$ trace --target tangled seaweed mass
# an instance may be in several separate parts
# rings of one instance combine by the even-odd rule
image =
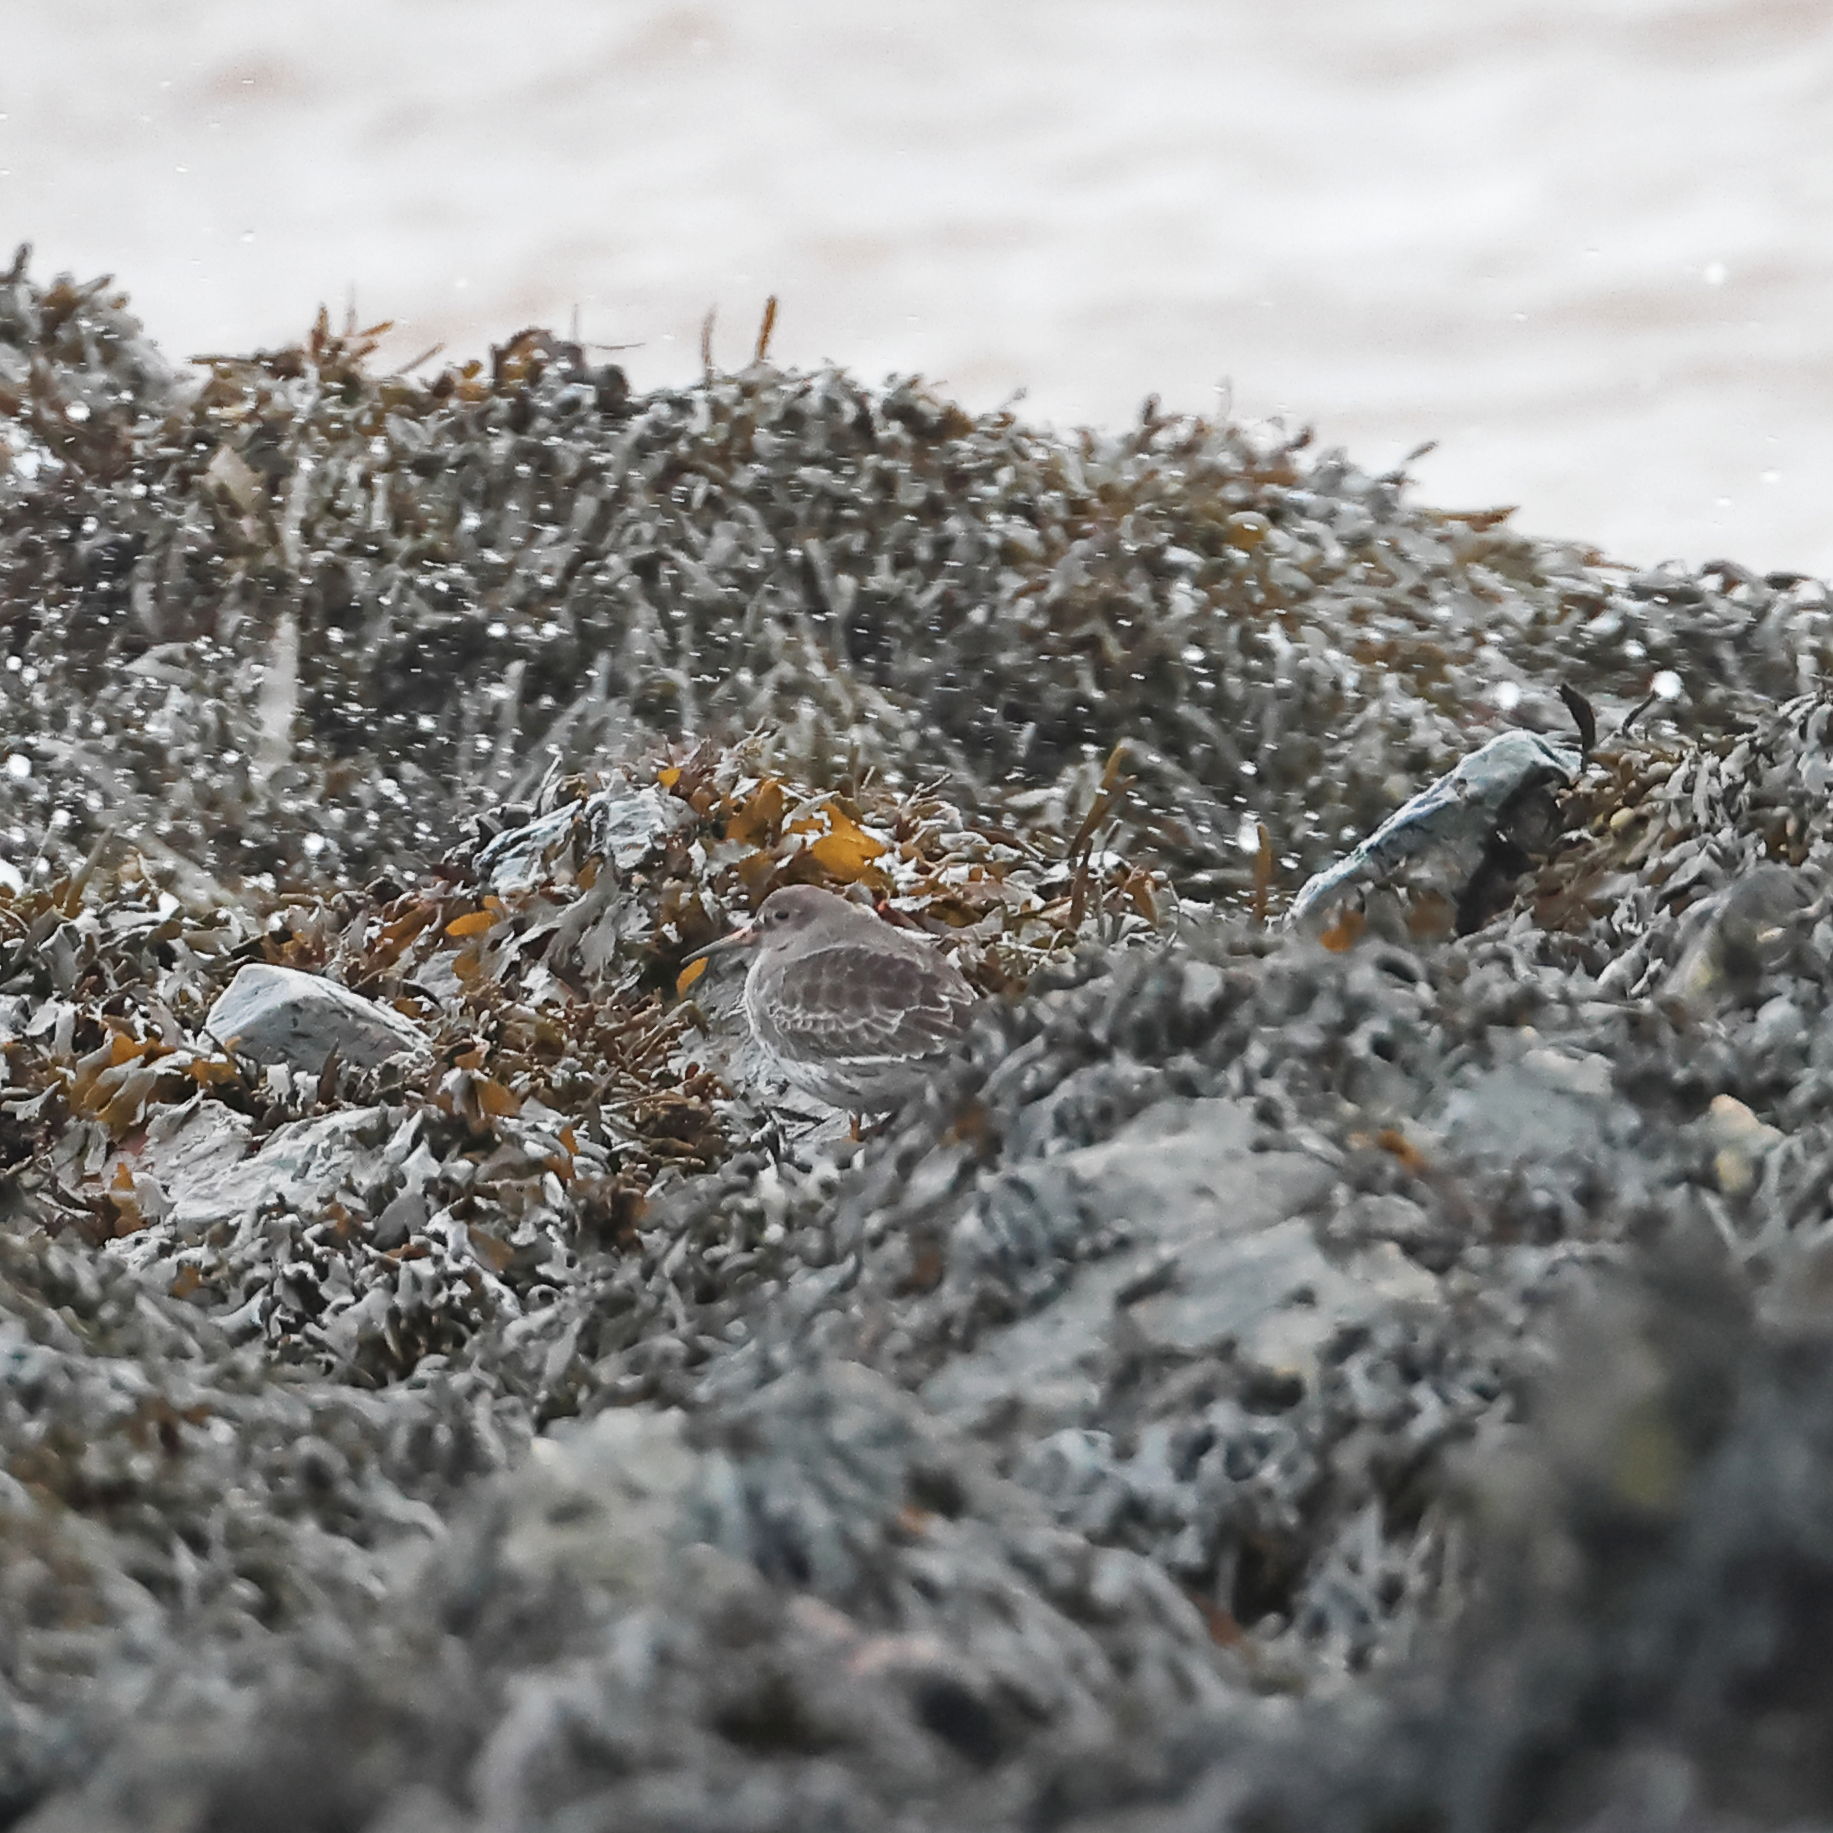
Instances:
[[[1445,514],[1307,442],[1158,413],[1111,437],[968,416],[920,384],[749,366],[649,396],[544,332],[423,380],[375,372],[376,329],[174,370],[106,284],[35,283],[20,255],[0,292],[0,1824],[76,1829],[1041,1830],[1119,1833],[1833,1826],[1833,1307],[1833,922],[1828,588],[1723,562],[1638,573],[1510,529],[1505,511]],[[786,1108],[748,1041],[731,985],[684,963],[780,884],[837,889],[930,936],[985,997],[961,1049],[921,1097],[863,1140]]]

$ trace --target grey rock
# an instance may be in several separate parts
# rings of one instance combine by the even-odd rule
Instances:
[[[1687,910],[1680,924],[1685,940],[1680,958],[1662,985],[1662,993],[1708,1009],[1727,998],[1748,994],[1786,958],[1795,941],[1796,924],[1813,897],[1813,887],[1804,874],[1779,865],[1763,864],[1741,875],[1735,882]]]
[[[1480,1073],[1448,1093],[1435,1120],[1436,1128],[1453,1150],[1511,1163],[1583,1159],[1599,1152],[1615,1111],[1610,1099],[1610,1064],[1597,1055],[1538,1048],[1525,1051],[1519,1060]]]
[[[1804,1048],[1810,1029],[1809,1021],[1797,1004],[1789,998],[1779,996],[1765,1002],[1756,1014],[1751,1037],[1752,1047],[1764,1055],[1783,1061]]]
[[[1253,1121],[1244,1105],[1224,1098],[1166,1100],[1145,1111],[1109,1140],[1018,1168],[996,1181],[962,1225],[956,1253],[975,1259],[1014,1239],[1013,1214],[1086,1218],[1130,1243],[1125,1250],[1076,1268],[1054,1303],[986,1338],[973,1354],[955,1359],[924,1386],[925,1397],[943,1412],[971,1418],[1022,1397],[1034,1430],[1051,1430],[1083,1412],[1090,1374],[1116,1330],[1129,1329],[1149,1344],[1194,1353],[1232,1339],[1279,1364],[1309,1360],[1337,1323],[1365,1313],[1371,1300],[1354,1279],[1329,1264],[1300,1213],[1335,1181],[1330,1166],[1299,1152],[1252,1152]],[[1276,1322],[1302,1292],[1303,1322]]]
[[[160,1187],[169,1205],[169,1225],[178,1239],[197,1239],[218,1224],[239,1221],[272,1206],[306,1210],[322,1205],[355,1165],[371,1156],[393,1123],[388,1109],[377,1107],[352,1108],[281,1125],[251,1152],[248,1123],[218,1106],[199,1103],[156,1121],[138,1169]],[[116,1251],[132,1255],[140,1240],[130,1236]]]
[[[1195,1356],[1233,1344],[1242,1360],[1275,1373],[1315,1377],[1320,1350],[1343,1325],[1358,1323],[1396,1303],[1431,1303],[1439,1297],[1438,1282],[1387,1242],[1337,1265],[1319,1248],[1311,1223],[1296,1217],[1270,1226],[1206,1238],[1182,1250],[1163,1288],[1123,1308],[1128,1321],[1148,1345]]]
[[[330,980],[285,967],[256,963],[243,967],[210,1008],[204,1029],[223,1045],[264,1064],[282,1064],[309,1072],[320,1071],[334,1051],[342,1064],[366,1069],[403,1053],[424,1054],[430,1046],[413,1021]]]

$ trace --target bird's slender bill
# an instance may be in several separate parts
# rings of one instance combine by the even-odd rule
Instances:
[[[718,938],[684,958],[684,966],[726,951],[755,946],[759,933],[756,924],[748,924],[725,936]]]

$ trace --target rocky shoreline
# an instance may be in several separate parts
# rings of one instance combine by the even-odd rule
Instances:
[[[1736,1828],[1833,1824],[1822,1622],[1833,1576],[1833,1339],[1829,1295],[1828,588],[1727,563],[1635,573],[1482,512],[1440,513],[1336,454],[1158,413],[1111,437],[970,418],[923,387],[751,366],[652,397],[545,333],[421,380],[369,373],[367,335],[321,322],[298,348],[175,371],[107,286],[34,282],[22,254],[0,292],[0,1822],[40,1829],[1017,1829]],[[795,1117],[757,1075],[726,985],[681,974],[684,957],[783,882],[844,888],[938,938],[987,997],[961,1053],[921,1102],[863,1141]],[[1366,847],[1314,922],[1284,922],[1299,887],[1437,780],[1425,843]],[[1539,772],[1484,803],[1493,761]]]

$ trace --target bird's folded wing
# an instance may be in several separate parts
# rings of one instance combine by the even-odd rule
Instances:
[[[835,1060],[907,1059],[928,1056],[946,1048],[965,1029],[975,997],[952,964],[938,954],[933,960],[840,942],[810,952],[790,965],[779,983],[771,1017],[780,1048],[794,1055]]]

